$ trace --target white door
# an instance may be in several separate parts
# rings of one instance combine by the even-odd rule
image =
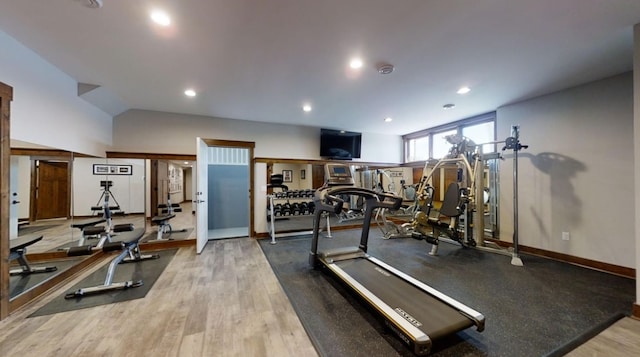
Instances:
[[[196,173],[197,177],[196,182],[196,227],[197,249],[198,254],[202,252],[208,240],[208,207],[205,200],[208,196],[208,146],[199,136],[196,140],[197,150],[197,156]]]
[[[18,235],[18,207],[19,201],[18,192],[19,186],[18,188],[19,158],[16,156],[11,156],[10,167],[10,234],[10,238],[16,238]]]

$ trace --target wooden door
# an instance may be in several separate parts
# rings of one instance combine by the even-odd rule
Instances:
[[[36,219],[67,218],[69,214],[69,171],[68,162],[40,161],[38,167],[38,193],[36,203]]]
[[[433,180],[434,192],[434,202],[442,202],[446,190],[450,183],[457,182],[457,167],[443,167],[434,171],[432,182]]]
[[[315,189],[319,188],[323,186],[325,182],[325,176],[324,165],[318,165],[314,164],[313,166],[312,164],[312,188]]]

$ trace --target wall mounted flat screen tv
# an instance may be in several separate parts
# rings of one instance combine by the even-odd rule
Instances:
[[[361,157],[361,133],[327,129],[321,129],[320,146],[320,156],[335,159],[341,159],[348,160]]]

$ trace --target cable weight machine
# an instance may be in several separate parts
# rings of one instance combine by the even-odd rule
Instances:
[[[523,266],[523,262],[519,256],[518,237],[518,152],[523,149],[527,149],[529,145],[522,145],[519,140],[519,133],[520,129],[518,124],[511,127],[511,136],[505,140],[505,145],[502,150],[513,150],[513,216],[514,214],[513,223],[513,250],[511,264],[518,266]]]
[[[483,210],[479,208],[476,212],[474,231],[479,243],[477,248],[488,251],[498,253],[507,254],[511,256],[511,264],[515,266],[524,266],[519,254],[518,227],[518,152],[523,149],[527,149],[529,145],[522,145],[519,140],[520,136],[520,129],[519,125],[512,125],[510,136],[503,141],[492,142],[487,144],[492,144],[505,143],[500,151],[513,150],[513,236],[512,249],[510,252],[490,241],[483,240],[484,227]],[[484,154],[482,152],[482,143],[477,148],[477,154],[482,161],[498,158],[504,159],[499,152]],[[476,179],[479,183],[483,179],[481,170],[476,171]],[[476,185],[478,198],[481,195],[482,185]],[[493,247],[487,247],[488,242],[495,246]]]
[[[416,204],[416,214],[407,230],[415,239],[417,235],[433,245],[429,255],[436,255],[438,241],[442,240],[490,252],[511,256],[511,264],[515,266],[524,266],[519,256],[518,235],[518,151],[528,148],[528,145],[522,145],[519,140],[519,126],[515,125],[511,129],[511,136],[502,141],[498,141],[476,144],[465,138],[447,138],[454,145],[447,156],[439,161],[432,168],[427,162],[423,171],[423,176],[418,186]],[[494,152],[483,154],[482,147],[487,144],[504,144],[502,151],[513,150],[513,182],[514,222],[513,245],[511,249],[507,249],[490,240],[485,240],[484,203],[485,188],[483,163],[490,160],[503,159],[500,152]],[[454,164],[458,167],[458,181],[461,186],[460,191],[460,202],[464,202],[464,208],[462,214],[455,218],[458,223],[455,228],[451,225],[450,230],[460,230],[452,237],[434,236],[430,237],[426,230],[433,226],[427,223],[427,213],[431,211],[434,189],[429,183],[435,170],[445,166]],[[489,200],[496,198],[490,193]],[[420,217],[420,210],[425,212]]]

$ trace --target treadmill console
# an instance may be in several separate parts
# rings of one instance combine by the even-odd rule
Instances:
[[[347,165],[343,164],[330,163],[332,164],[325,164],[325,172],[326,182],[328,186],[353,186],[356,185],[351,172],[351,168]]]

